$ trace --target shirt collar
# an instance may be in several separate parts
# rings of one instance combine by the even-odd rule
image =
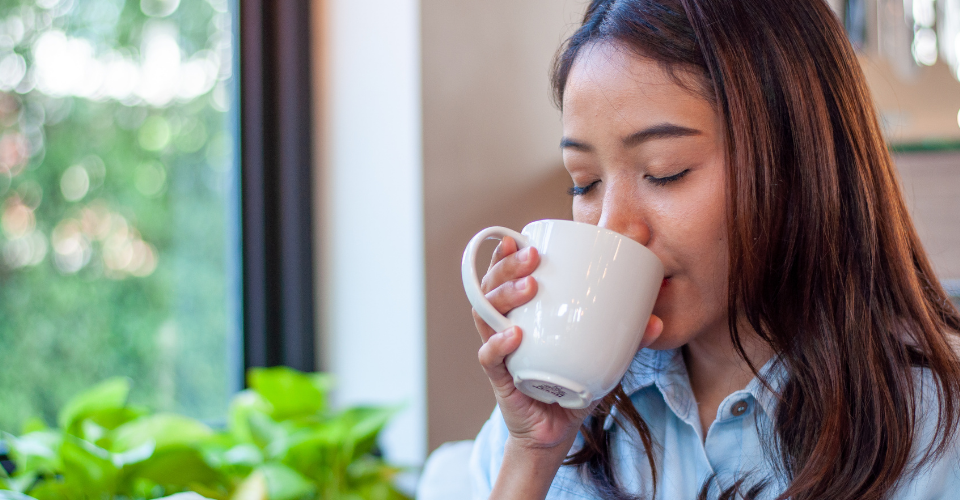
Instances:
[[[621,382],[624,390],[628,397],[639,391],[655,385],[671,410],[683,420],[691,420],[696,409],[696,403],[693,395],[681,349],[659,350],[643,349],[638,352]],[[787,371],[781,358],[775,356],[759,369],[759,375],[766,380],[769,387],[765,386],[758,377],[754,377],[744,390],[754,397],[768,417],[773,418],[779,397],[778,395],[787,378]],[[617,412],[615,408],[603,426],[609,428]]]
[[[754,377],[748,385],[745,390],[752,394],[769,418],[773,419],[780,398],[780,394],[784,384],[788,381],[789,375],[787,368],[783,359],[778,356],[774,356],[759,370],[760,378]],[[769,387],[763,385],[761,378],[766,381]]]

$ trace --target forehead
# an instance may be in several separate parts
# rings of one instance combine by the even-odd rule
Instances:
[[[563,119],[565,128],[577,122],[590,122],[600,119],[615,119],[630,127],[661,121],[684,122],[709,120],[714,121],[715,114],[712,105],[694,90],[702,85],[697,76],[688,71],[680,69],[670,72],[656,61],[640,56],[629,50],[612,43],[604,42],[582,48],[568,74],[563,97]]]

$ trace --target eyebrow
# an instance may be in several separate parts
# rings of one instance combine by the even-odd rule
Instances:
[[[670,123],[661,123],[633,133],[623,139],[622,142],[625,147],[634,147],[650,140],[669,138],[677,138],[702,135],[701,131],[696,129],[685,127]],[[593,147],[588,144],[566,137],[562,137],[560,144],[561,149],[568,148],[588,152],[592,151]]]

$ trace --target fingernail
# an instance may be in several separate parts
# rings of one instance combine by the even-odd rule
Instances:
[[[516,333],[516,327],[511,327],[509,328],[503,332],[503,337],[506,339],[512,338]]]
[[[530,254],[530,248],[526,248],[518,252],[518,258],[521,262],[525,262],[529,260]]]
[[[528,279],[524,278],[515,282],[515,288],[519,290],[523,290],[527,288],[527,280]]]

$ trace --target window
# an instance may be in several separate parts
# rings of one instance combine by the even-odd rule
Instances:
[[[204,419],[220,419],[229,397],[241,384],[240,195],[235,27],[236,7],[226,0],[11,0],[0,8],[0,368],[0,429],[17,432],[24,421],[33,416],[55,421],[56,412],[70,396],[106,377],[121,375],[133,379],[135,402]]]

